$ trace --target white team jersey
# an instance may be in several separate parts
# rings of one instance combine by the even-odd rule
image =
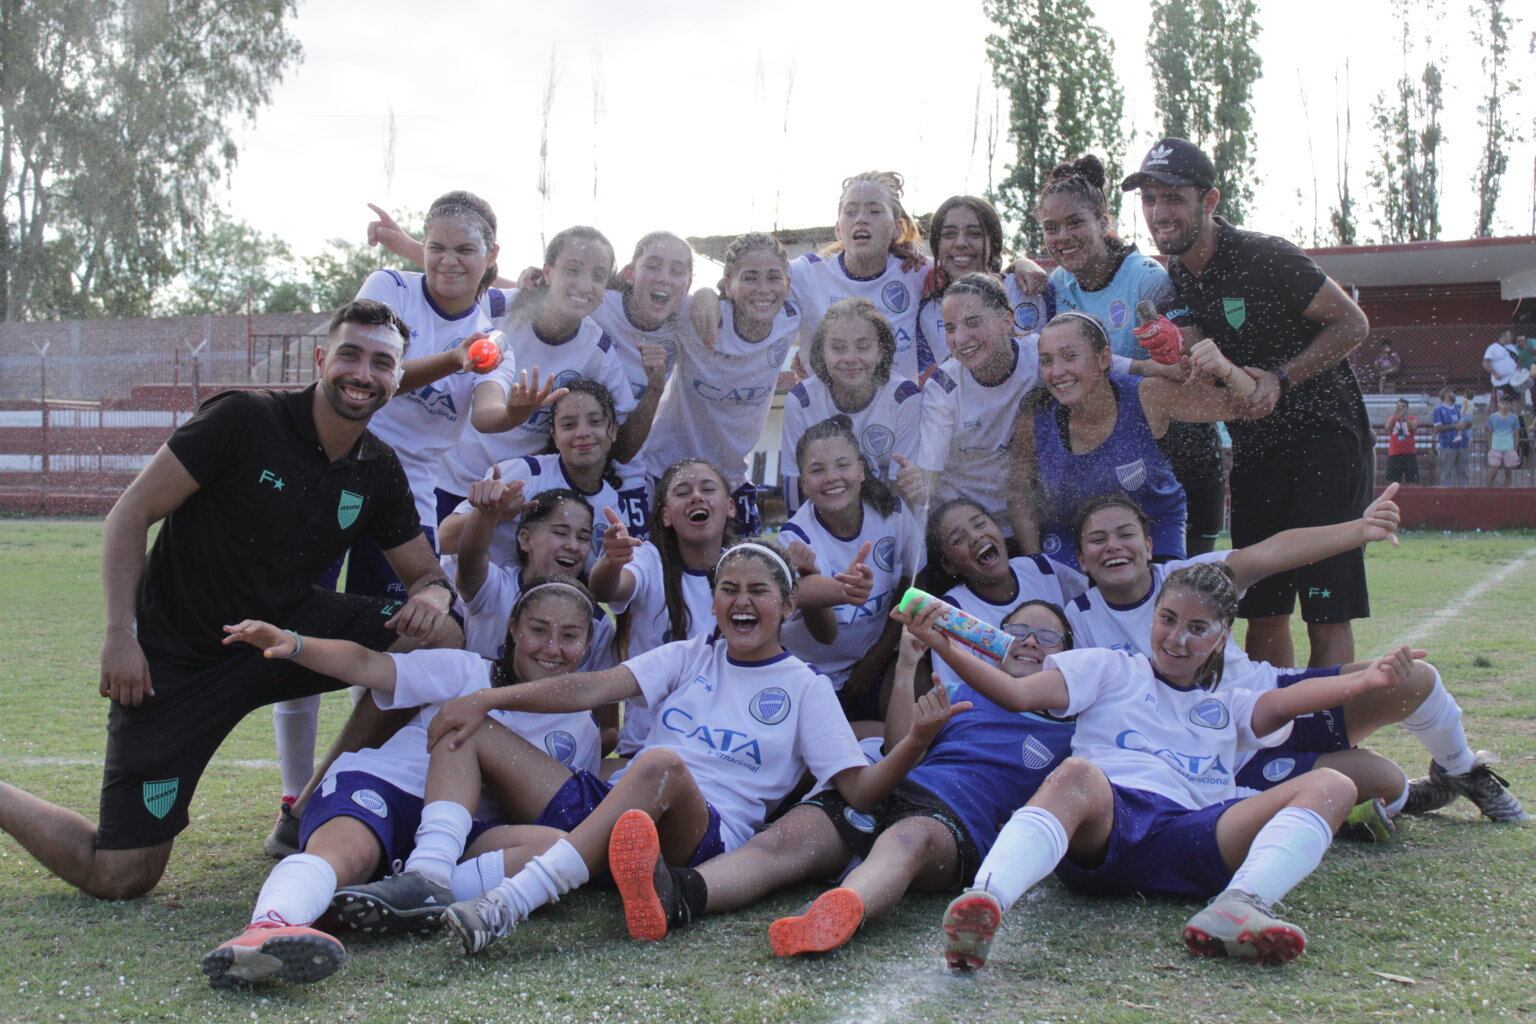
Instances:
[[[1000,627],[1004,618],[1021,603],[1030,600],[1045,600],[1063,607],[1088,588],[1089,582],[1086,576],[1076,570],[1041,555],[1027,555],[1009,559],[1009,565],[1014,583],[1015,596],[1000,603],[995,603],[973,591],[970,586],[963,584],[952,588],[941,597],[943,601],[970,614],[994,627]],[[952,692],[960,682],[959,678],[942,659],[935,657],[933,661],[933,673]],[[1074,638],[1075,646],[1082,646],[1082,639]]]
[[[1038,334],[1014,341],[1014,364],[1008,376],[995,385],[983,385],[953,357],[936,370],[923,388],[921,430],[917,459],[918,466],[937,473],[933,505],[962,495],[978,502],[1011,536],[1011,524],[1007,512],[1007,492],[1012,434],[1022,400],[1038,379]]]
[[[864,408],[848,414],[860,447],[879,477],[893,479],[896,468],[890,457],[894,453],[910,460],[916,456],[922,405],[922,389],[911,380],[893,374],[887,383],[879,387],[871,400]],[[799,471],[795,459],[796,445],[809,427],[843,412],[836,404],[827,385],[814,375],[799,383],[787,394],[784,402],[780,452],[781,474],[786,477],[798,477]]]
[[[657,344],[666,350],[666,370],[669,378],[675,367],[682,344],[682,332],[689,330],[688,303],[686,298],[673,317],[654,330],[644,330],[631,321],[624,307],[623,292],[615,289],[607,291],[602,302],[589,318],[600,326],[614,342],[616,354],[637,403],[648,387],[638,346],[642,343]]]
[[[1060,670],[1066,681],[1070,702],[1064,707],[1043,709],[1055,714],[1077,716],[1072,748],[1074,755],[1090,759],[1116,785],[1156,793],[1193,810],[1241,795],[1234,781],[1241,754],[1284,742],[1292,730],[1289,722],[1264,737],[1255,736],[1250,723],[1259,694],[1247,689],[1223,687],[1216,691],[1178,688],[1158,677],[1145,655],[1100,649],[1082,649],[1050,655],[1044,668]]]
[[[476,595],[463,603],[465,649],[488,659],[499,659],[503,654],[511,612],[523,589],[522,577],[517,567],[492,564],[487,567],[486,578]],[[618,662],[614,650],[614,628],[599,605],[594,612],[587,654],[576,671],[596,671],[611,667]]]
[[[852,277],[847,273],[843,252],[824,258],[810,252],[794,258],[789,265],[794,298],[801,304],[804,317],[802,341],[807,346],[830,306],[843,298],[860,297],[870,301],[891,326],[896,342],[893,375],[915,380],[919,372],[916,341],[916,318],[921,294],[930,266],[926,261],[913,271],[903,271],[901,258],[887,254],[885,270],[879,275],[868,279]]]
[[[468,435],[479,435],[469,426],[473,392],[481,383],[498,388],[504,398],[513,379],[514,362],[506,359],[500,367],[484,375],[460,371],[409,392],[400,391],[369,420],[369,429],[393,448],[408,478],[422,526],[433,529],[437,526],[435,491],[445,477],[445,456]],[[492,329],[490,321],[480,306],[473,306],[457,317],[443,314],[427,294],[424,274],[391,270],[376,271],[366,279],[357,297],[383,302],[405,321],[412,335],[405,356],[407,360],[438,354],[457,347],[468,335]]]
[[[682,577],[683,602],[689,613],[689,633],[687,637],[672,637],[666,603],[661,557],[654,544],[647,542],[636,548],[633,559],[620,571],[628,574],[634,583],[633,591],[626,602],[609,602],[614,614],[630,613],[628,655],[634,657],[673,641],[709,635],[717,628],[707,571],[684,570]],[[638,700],[632,699],[625,702],[617,751],[622,757],[632,754],[642,746],[653,722],[654,712]]]
[[[541,382],[553,377],[558,388],[580,377],[592,378],[611,390],[620,423],[635,406],[633,392],[620,365],[613,340],[590,318],[583,320],[574,337],[552,346],[539,337],[531,324],[525,323],[506,331],[508,353],[520,372],[539,368]],[[456,495],[465,495],[473,481],[484,476],[493,464],[526,455],[542,454],[549,446],[553,414],[547,406],[536,411],[526,422],[507,431],[491,434],[467,433],[447,466],[444,489]]]
[[[843,770],[868,764],[827,680],[787,651],[765,662],[743,663],[730,658],[725,640],[697,637],[663,646],[624,662],[640,684],[641,698],[656,716],[644,747],[674,749],[686,765],[703,796],[720,814],[722,839],[727,852],[745,843],[762,823],[768,811],[785,797],[808,770],[822,787]]]
[[[1004,273],[1002,284],[1014,311],[1014,329],[1018,337],[1038,333],[1056,311],[1055,288],[1048,283],[1045,291],[1032,295],[1024,295],[1013,273]],[[919,311],[917,324],[921,340],[934,364],[942,365],[950,356],[942,313],[942,295],[923,301]]]
[[[647,532],[649,501],[645,478],[621,465],[615,467],[622,477],[618,490],[605,480],[595,492],[584,491],[571,480],[558,452],[508,460],[499,464],[502,482],[519,481],[523,483],[522,500],[531,501],[536,495],[552,489],[567,488],[579,493],[593,509],[594,521],[591,550],[584,569],[589,572],[602,552],[602,534],[607,525],[602,509],[611,507],[624,522],[631,535],[644,538]],[[506,566],[517,562],[517,520],[497,525],[488,552],[491,563]],[[466,515],[474,509],[466,499],[456,507],[453,514]],[[580,569],[572,567],[571,575],[579,575]]]
[[[1095,587],[1086,590],[1065,606],[1068,620],[1072,626],[1076,648],[1097,647],[1151,656],[1151,631],[1157,596],[1170,573],[1195,563],[1224,562],[1232,553],[1229,549],[1198,555],[1193,558],[1150,564],[1152,583],[1146,595],[1138,601],[1127,605],[1114,605]],[[1224,654],[1228,679],[1237,671],[1246,671],[1250,661],[1229,635]],[[1253,689],[1263,688],[1243,683]]]
[[[813,639],[799,613],[783,627],[782,640],[787,649],[828,676],[839,691],[853,666],[874,646],[885,626],[892,607],[902,597],[896,588],[902,577],[913,577],[923,565],[922,530],[910,512],[901,506],[890,516],[882,515],[864,503],[862,528],[851,538],[838,537],[816,514],[814,505],[806,502],[780,530],[779,540],[782,545],[798,538],[815,552],[821,572],[829,576],[846,568],[866,541],[874,544],[867,563],[875,575],[870,599],[860,606],[840,605],[833,609],[838,625],[837,637],[832,644],[823,644]],[[902,564],[915,556],[917,564]]]
[[[424,795],[429,758],[427,742],[428,727],[444,701],[490,688],[492,663],[469,651],[433,649],[387,655],[396,661],[396,684],[393,696],[375,691],[372,698],[383,711],[419,707],[423,709],[380,747],[342,754],[326,773],[327,782],[340,773],[350,771],[365,772],[417,797]],[[597,771],[601,757],[601,735],[590,712],[551,714],[497,711],[490,716],[572,770]]]
[[[803,322],[799,308],[792,300],[784,304],[764,341],[748,342],[735,332],[731,302],[722,300],[719,333],[712,353],[697,339],[685,344],[679,353],[677,369],[664,390],[642,458],[647,475],[658,479],[671,463],[690,457],[706,459],[723,473],[731,491],[746,482],[746,458],[757,443],[769,413],[779,374]]]

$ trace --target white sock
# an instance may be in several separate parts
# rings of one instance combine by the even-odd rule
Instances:
[[[1016,811],[1005,825],[977,872],[975,886],[984,889],[999,899],[1005,912],[1032,886],[1050,874],[1065,855],[1068,847],[1068,837],[1062,823],[1044,808],[1026,806]]]
[[[314,769],[318,714],[321,700],[320,694],[314,696],[279,702],[273,706],[272,712],[282,790],[284,797],[296,797],[309,781]]]
[[[1244,891],[1269,903],[1279,900],[1317,867],[1332,841],[1332,830],[1326,821],[1314,811],[1299,807],[1286,807],[1277,813],[1257,834],[1244,861],[1237,870],[1228,888]]]
[[[415,845],[404,866],[404,870],[417,872],[435,883],[446,887],[450,885],[452,876],[458,861],[463,853],[472,822],[469,811],[457,803],[440,800],[425,804],[415,836]]]
[[[503,850],[494,850],[457,865],[452,873],[451,886],[455,900],[475,899],[483,895],[501,883],[505,878],[505,855]]]
[[[251,923],[266,922],[297,926],[309,925],[325,912],[335,892],[337,880],[334,870],[324,859],[306,852],[285,857],[270,873],[261,889],[252,914]]]
[[[1434,671],[1434,686],[1429,696],[1401,723],[1449,774],[1458,775],[1466,773],[1474,767],[1475,755],[1468,745],[1462,725],[1462,710],[1444,686],[1438,671]]]
[[[496,891],[514,912],[516,921],[524,920],[536,909],[550,902],[557,902],[560,896],[586,883],[590,877],[588,869],[580,855],[566,839],[560,838],[551,849],[533,859],[515,875],[504,880],[496,887]]]
[[[1401,813],[1406,804],[1409,797],[1411,788],[1405,776],[1403,789],[1399,796],[1385,805],[1386,814],[1391,817],[1395,817]]]

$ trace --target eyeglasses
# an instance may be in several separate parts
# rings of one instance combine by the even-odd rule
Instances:
[[[1056,630],[1033,627],[1019,622],[1001,625],[1002,632],[1019,640],[1025,640],[1034,637],[1039,645],[1052,647],[1060,645],[1064,639],[1064,633]]]

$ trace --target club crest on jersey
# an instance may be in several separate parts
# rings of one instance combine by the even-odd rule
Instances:
[[[793,339],[787,336],[774,342],[769,352],[768,365],[776,370],[782,367],[786,358]]]
[[[577,744],[574,736],[570,733],[563,730],[558,730],[545,735],[544,744],[551,757],[563,764],[569,766],[575,753]]]
[[[881,294],[882,300],[888,309],[896,313],[904,313],[910,304],[910,293],[905,284],[899,281],[891,281],[882,287]]]
[[[1052,763],[1054,756],[1050,750],[1039,740],[1033,736],[1027,736],[1023,742],[1022,747],[1022,760],[1024,765],[1031,770],[1042,770]]]
[[[142,784],[141,793],[143,802],[147,810],[158,819],[164,819],[174,806],[179,790],[179,777],[167,780],[147,781]]]
[[[1295,768],[1296,763],[1294,758],[1282,757],[1269,762],[1262,768],[1262,776],[1271,783],[1277,783],[1288,777]]]
[[[1116,466],[1115,471],[1117,479],[1123,488],[1129,492],[1134,492],[1146,484],[1146,469],[1145,460],[1138,459],[1133,462]]]
[[[1025,301],[1014,308],[1014,319],[1015,327],[1021,331],[1033,331],[1039,323],[1040,314],[1038,309],[1032,301]]]
[[[364,497],[347,490],[342,490],[340,496],[337,509],[337,519],[340,529],[346,529],[352,526],[357,520],[364,502]]]
[[[1194,724],[1213,729],[1225,729],[1230,722],[1230,714],[1226,705],[1217,698],[1211,697],[1198,702],[1192,709],[1189,715],[1190,721]]]
[[[1061,541],[1060,537],[1054,534],[1047,534],[1042,540],[1041,545],[1042,553],[1049,555],[1053,555],[1060,551],[1061,547]]]
[[[888,427],[882,424],[871,424],[865,428],[862,434],[861,443],[864,450],[875,462],[883,461],[894,448],[895,438],[894,432]]]
[[[1127,321],[1128,308],[1124,300],[1116,299],[1109,305],[1109,318],[1110,326],[1116,328],[1123,327]]]
[[[756,720],[766,725],[774,725],[784,721],[790,712],[792,704],[791,699],[787,691],[779,687],[768,687],[758,692],[749,702],[749,711]]]
[[[874,545],[872,553],[876,565],[884,571],[889,572],[894,570],[896,541],[894,537],[888,536],[882,538]]]
[[[1223,309],[1226,320],[1234,329],[1240,329],[1246,319],[1246,308],[1244,298],[1223,298]]]
[[[353,792],[350,798],[355,804],[377,817],[383,819],[388,818],[388,805],[378,793],[370,789],[361,789]]]
[[[875,817],[850,806],[845,808],[843,815],[846,821],[854,828],[862,833],[869,834],[873,832],[875,825]]]

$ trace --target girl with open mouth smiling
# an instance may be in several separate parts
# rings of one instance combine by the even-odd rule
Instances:
[[[921,412],[921,387],[912,381],[891,374],[896,348],[891,326],[869,301],[851,297],[832,304],[810,340],[808,361],[813,375],[797,384],[785,398],[780,448],[782,481],[787,510],[793,512],[804,501],[796,461],[784,456],[795,451],[807,428],[837,414],[846,416],[873,474],[888,481],[894,474],[893,455],[910,459],[915,455]]]
[[[1230,955],[1270,964],[1290,961],[1306,947],[1302,930],[1274,916],[1272,906],[1316,868],[1356,799],[1355,784],[1336,771],[1319,767],[1254,796],[1241,797],[1233,769],[1242,754],[1284,741],[1295,719],[1396,684],[1411,671],[1413,652],[1403,646],[1349,674],[1314,677],[1261,694],[1225,683],[1223,650],[1239,598],[1229,570],[1219,564],[1198,563],[1172,573],[1158,596],[1149,656],[1093,648],[1050,655],[1042,672],[1020,679],[979,661],[933,627],[942,606],[921,608],[907,625],[974,688],[1006,709],[1076,716],[1072,753],[1004,827],[976,874],[976,888],[956,898],[945,912],[946,958],[952,967],[969,970],[983,965],[1003,914],[1051,871],[1074,890],[1098,894],[1155,893],[1212,899],[1182,930],[1186,946],[1197,956]]]
[[[1009,510],[1015,534],[1024,550],[1037,550],[1068,565],[1076,566],[1076,549],[1069,525],[1077,508],[1087,500],[1106,493],[1126,493],[1136,500],[1152,518],[1155,555],[1164,558],[1184,557],[1186,510],[1185,495],[1158,443],[1173,421],[1206,422],[1244,417],[1240,399],[1253,390],[1252,381],[1221,354],[1213,341],[1205,338],[1191,349],[1190,359],[1202,372],[1181,383],[1155,377],[1132,377],[1110,372],[1112,355],[1103,325],[1087,314],[1070,311],[1056,315],[1040,334],[1038,345],[1040,378],[1045,394],[1036,393],[1032,409],[1023,410],[1014,424],[1009,451]]]
[[[908,735],[877,765],[868,765],[825,678],[782,648],[778,630],[795,608],[796,575],[776,546],[745,541],[727,550],[712,571],[714,635],[669,643],[603,672],[564,675],[538,686],[479,693],[445,705],[430,729],[432,756],[421,828],[404,873],[366,888],[370,898],[397,919],[423,919],[422,907],[440,907],[451,895],[442,879],[462,853],[469,826],[469,802],[484,776],[510,816],[524,818],[538,806],[543,828],[524,827],[508,839],[524,850],[543,844],[545,850],[482,897],[454,903],[444,916],[470,954],[485,949],[538,908],[585,884],[592,875],[610,868],[638,928],[661,911],[655,900],[624,889],[648,885],[659,857],[678,864],[697,863],[743,844],[807,770],[858,808],[871,808],[886,796],[924,751],[948,714],[917,716]],[[507,730],[484,722],[495,711],[569,713],[637,697],[657,712],[643,750],[608,783],[587,772],[570,772]]]

